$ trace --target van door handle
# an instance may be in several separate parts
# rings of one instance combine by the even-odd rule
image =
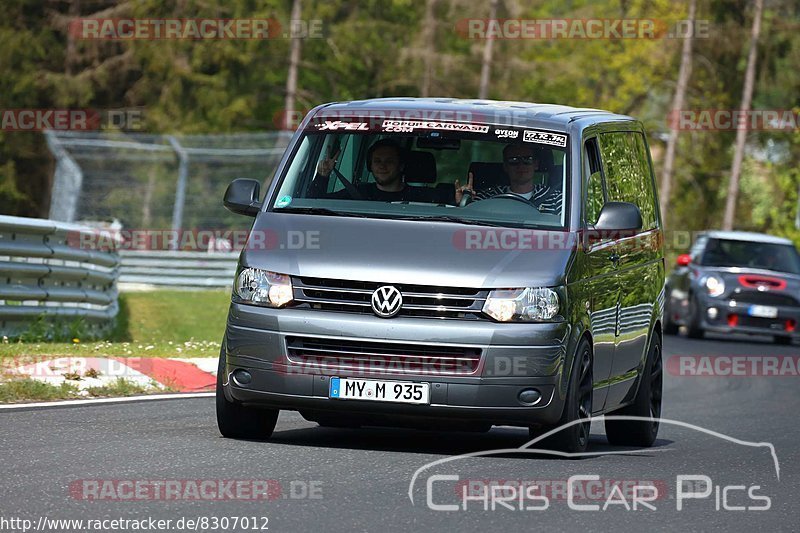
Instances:
[[[609,260],[615,264],[615,265],[618,264],[621,258],[619,254],[615,253],[614,253],[609,256]]]

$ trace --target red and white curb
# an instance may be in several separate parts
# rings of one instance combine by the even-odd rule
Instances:
[[[171,358],[111,357],[107,358],[91,357],[61,357],[39,361],[14,368],[6,369],[5,374],[12,379],[19,377],[29,378],[57,386],[66,383],[71,384],[87,395],[89,388],[113,385],[119,378],[148,390],[165,390],[187,393],[213,391],[216,383],[217,358]]]

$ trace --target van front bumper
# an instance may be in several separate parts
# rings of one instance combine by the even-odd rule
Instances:
[[[533,324],[499,324],[488,321],[470,321],[412,318],[381,319],[371,315],[326,312],[306,309],[272,309],[233,303],[230,309],[223,348],[226,358],[226,369],[223,381],[225,395],[229,400],[272,408],[363,418],[385,417],[403,419],[462,421],[521,426],[556,423],[561,416],[566,393],[565,364],[571,364],[570,327],[566,322]],[[336,357],[323,366],[307,366],[289,355],[286,338],[298,338],[389,343],[480,349],[480,363],[473,372],[454,374],[444,371],[422,372],[418,369],[388,366],[338,367]],[[329,399],[330,377],[347,377],[430,383],[430,405],[420,405],[371,401]],[[539,392],[541,398],[531,406],[519,400],[520,391],[532,388]],[[248,384],[238,383],[229,377],[237,369],[245,370],[252,376]]]

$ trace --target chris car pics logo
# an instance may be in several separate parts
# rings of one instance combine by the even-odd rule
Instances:
[[[479,451],[435,460],[424,465],[415,471],[409,483],[408,495],[412,505],[416,505],[415,493],[423,492],[426,508],[438,512],[486,511],[492,512],[543,511],[565,502],[570,510],[586,512],[603,512],[615,510],[622,512],[684,511],[691,509],[703,509],[716,512],[763,512],[772,508],[774,483],[780,481],[780,467],[774,445],[768,442],[750,442],[684,422],[661,418],[658,422],[663,426],[674,426],[688,431],[688,435],[719,439],[733,446],[730,450],[760,450],[764,455],[759,459],[773,468],[764,471],[763,479],[744,479],[737,466],[725,471],[706,472],[701,468],[681,463],[679,471],[668,473],[660,466],[652,466],[653,458],[674,450],[669,447],[572,453],[537,446],[545,439],[582,421],[577,420],[544,433],[519,447]],[[489,468],[479,460],[486,458],[508,458],[528,454],[540,457],[550,455],[569,458],[620,455],[634,457],[641,452],[647,454],[648,461],[641,463],[643,469],[653,467],[658,474],[657,479],[650,476],[634,479],[600,475],[598,469],[615,467],[605,463],[582,461],[576,465],[586,468],[585,472],[574,473],[561,479],[538,478],[530,473],[528,462],[525,468],[530,478],[523,480],[505,478],[499,475],[491,479],[479,479],[465,474],[469,466]],[[652,418],[609,414],[605,420],[634,420],[652,422]],[[690,438],[685,441],[690,445],[701,440]],[[492,468],[498,468],[497,463],[491,463]]]

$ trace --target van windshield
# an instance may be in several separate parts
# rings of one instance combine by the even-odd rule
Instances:
[[[567,134],[528,129],[450,122],[385,120],[379,123],[334,121],[312,122],[304,132],[270,206],[272,211],[330,215],[409,219],[509,227],[564,228],[567,208],[565,193],[568,181]]]

